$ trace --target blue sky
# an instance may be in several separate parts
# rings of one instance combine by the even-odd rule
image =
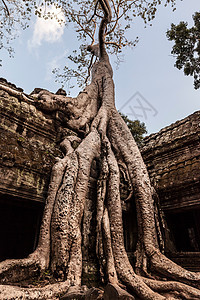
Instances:
[[[184,76],[182,71],[177,70],[174,66],[174,58],[170,55],[172,44],[166,37],[166,32],[172,22],[177,24],[182,20],[186,21],[191,25],[193,24],[192,15],[195,11],[199,11],[199,0],[177,0],[177,8],[174,13],[170,7],[160,7],[152,26],[145,29],[142,20],[135,20],[129,34],[132,37],[139,36],[140,40],[138,44],[133,50],[127,49],[124,53],[124,60],[117,71],[112,58],[116,93],[116,107],[133,119],[137,118],[145,123],[147,127],[148,133],[157,132],[162,128],[178,120],[183,118],[199,109],[200,103],[199,91],[194,90],[192,78]],[[53,20],[48,23],[43,20],[34,18],[30,24],[30,28],[19,33],[19,38],[12,43],[15,49],[14,58],[9,58],[6,52],[2,50],[1,57],[3,60],[3,67],[0,68],[0,77],[4,77],[9,81],[24,89],[25,93],[29,93],[36,87],[41,87],[54,92],[62,85],[55,83],[55,79],[51,72],[54,67],[62,67],[67,63],[66,57],[77,45],[76,35],[69,27],[59,27]],[[79,89],[76,87],[72,93],[74,96],[78,93]]]

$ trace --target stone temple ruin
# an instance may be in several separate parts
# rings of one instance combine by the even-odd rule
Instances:
[[[0,83],[0,182],[0,231],[1,238],[0,261],[10,258],[23,258],[33,251],[36,246],[51,170],[56,158],[62,156],[59,145],[61,138],[60,126],[63,118],[58,113],[52,114],[46,114],[36,109],[34,105],[29,104],[19,97],[11,95],[3,90],[1,86],[7,86],[18,91],[22,91],[1,78]],[[165,241],[164,250],[167,256],[187,269],[194,271],[200,271],[200,151],[200,110],[184,119],[164,128],[160,131],[145,138],[141,151],[149,172],[151,180],[158,194],[165,224]],[[94,200],[96,196],[96,181],[98,173],[98,162],[94,161],[90,176],[90,182],[83,221],[84,232],[82,245],[83,259],[83,269],[85,281],[90,284],[97,279],[95,255],[95,236],[91,229],[94,222],[95,208]],[[121,196],[123,207],[125,246],[131,261],[134,262],[134,254],[137,238],[137,231],[135,217],[134,198],[123,202],[127,195],[127,189],[126,182],[121,182]],[[65,128],[71,134],[78,134]]]

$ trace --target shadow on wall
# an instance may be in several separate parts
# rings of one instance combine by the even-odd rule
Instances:
[[[23,258],[27,256],[36,248],[37,242],[43,209],[43,205],[40,203],[28,201],[11,196],[2,194],[4,195],[0,195],[0,234],[1,238],[0,257],[0,261],[11,258]]]

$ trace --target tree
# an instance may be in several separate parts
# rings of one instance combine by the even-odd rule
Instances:
[[[139,147],[142,146],[143,136],[143,135],[147,133],[146,127],[144,122],[140,122],[139,120],[130,120],[127,116],[122,113],[120,113],[121,116],[124,121],[128,127],[136,142]]]
[[[17,34],[19,27],[25,30],[28,26],[28,22],[30,19],[31,13],[33,6],[33,1],[32,1],[27,5],[25,5],[25,3],[21,1],[11,1],[1,0],[0,3],[0,15],[1,19],[0,28],[0,50],[5,49],[7,50],[10,56],[12,56],[14,52],[14,50],[11,45],[11,41],[16,38],[18,34]],[[7,5],[7,1],[9,5],[8,7]]]
[[[91,165],[94,159],[99,159],[100,169],[97,185],[96,210],[96,253],[101,271],[102,279],[120,289],[127,287],[130,293],[142,299],[200,299],[200,274],[188,271],[169,260],[162,252],[162,226],[158,212],[155,192],[151,186],[147,170],[135,141],[131,133],[115,107],[114,83],[112,78],[113,72],[106,49],[106,29],[112,21],[112,13],[123,2],[117,1],[100,0],[94,3],[94,14],[91,19],[100,17],[98,47],[94,44],[87,48],[92,53],[98,55],[97,62],[93,65],[91,83],[75,98],[68,97],[61,95],[56,95],[44,90],[35,95],[37,108],[47,111],[60,111],[68,118],[67,125],[77,132],[78,136],[65,136],[60,146],[63,151],[64,157],[58,160],[53,167],[49,189],[41,227],[38,245],[35,251],[26,258],[14,260],[7,260],[0,263],[0,278],[3,283],[0,287],[0,299],[52,299],[67,291],[72,286],[81,286],[82,258],[81,248],[82,230],[81,223],[84,211],[84,206],[88,185]],[[119,186],[120,182],[120,165],[123,165],[123,170],[127,175],[134,194],[137,212],[138,237],[135,257],[136,261],[134,269],[130,263],[124,245],[123,233],[122,214]],[[48,268],[61,280],[43,287],[29,288],[21,288],[10,284],[42,272]],[[8,92],[23,97],[26,95],[7,88]],[[79,145],[73,149],[74,140]],[[89,4],[89,0],[81,3]]]
[[[194,88],[199,90],[200,86],[200,13],[196,12],[193,16],[194,23],[194,27],[188,28],[187,22],[181,22],[177,25],[171,23],[171,29],[167,31],[167,37],[169,41],[174,41],[174,45],[171,52],[176,58],[175,67],[179,69],[179,70],[183,69],[185,75],[189,76],[189,75],[194,77]]]

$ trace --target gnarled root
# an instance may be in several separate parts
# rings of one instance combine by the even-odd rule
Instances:
[[[46,203],[43,215],[42,222],[40,229],[39,240],[36,250],[32,253],[26,258],[22,259],[18,259],[6,260],[0,263],[0,281],[6,283],[17,282],[29,278],[33,276],[38,275],[47,268],[49,267],[50,253],[50,230],[51,218],[57,193],[57,192],[62,182],[64,173],[66,168],[66,165],[69,160],[69,156],[73,149],[71,146],[71,142],[75,140],[78,141],[80,140],[75,136],[71,136],[64,140],[61,144],[62,149],[65,154],[64,158],[60,159],[58,158],[52,169],[51,176]]]
[[[40,300],[49,299],[56,299],[55,297],[59,296],[61,294],[66,293],[69,287],[69,282],[65,281],[66,282],[61,282],[45,286],[46,287],[38,288],[21,288],[16,286],[4,285],[0,285],[0,299],[12,300],[15,299],[15,300],[22,299],[33,300],[42,299]]]
[[[49,285],[43,288],[23,288],[7,286],[2,286],[1,293],[1,299],[9,299],[7,295],[8,291],[15,299],[22,297],[26,299],[48,299],[67,291],[68,287],[72,285],[81,285],[82,260],[81,245],[81,233],[80,228],[90,171],[91,164],[93,160],[100,151],[100,139],[97,131],[93,129],[79,146],[76,150],[70,149],[65,157],[57,162],[53,169],[47,205],[45,211],[42,225],[40,235],[39,245],[35,252],[31,254],[29,258],[20,260],[8,261],[1,263],[2,269],[5,274],[13,273],[14,267],[19,280],[23,280],[26,276],[19,277],[20,271],[25,269],[27,274],[31,275],[29,270],[32,265],[41,269],[40,260],[36,263],[37,254],[42,250],[41,254],[46,254],[50,249],[50,237],[52,242],[52,257],[51,266],[52,270],[57,272],[58,276],[65,280],[63,282]],[[49,261],[49,257],[44,262],[43,266],[46,266]],[[88,143],[90,146],[88,149]]]
[[[19,259],[12,259],[6,260],[0,263],[0,279],[1,283],[8,283],[17,282],[36,275],[39,275],[40,265],[39,259],[38,261],[37,258],[27,257],[29,258]]]
[[[112,246],[114,257],[116,270],[119,277],[131,290],[143,299],[158,299],[162,300],[164,297],[155,292],[148,287],[142,280],[142,279],[135,274],[131,265],[128,259],[127,254],[124,247],[123,228],[122,221],[122,213],[120,197],[119,188],[119,171],[116,159],[110,147],[109,146],[108,155],[108,163],[110,172],[109,176],[108,195],[108,209],[110,221],[110,225],[112,242]]]
[[[152,280],[147,278],[143,278],[143,281],[152,289],[160,293],[172,292],[176,292],[182,299],[188,299],[193,300],[200,299],[200,290],[179,282],[169,281],[165,281]]]
[[[15,282],[20,281],[35,275],[39,273],[44,269],[48,268],[50,251],[50,225],[52,212],[57,191],[58,188],[61,183],[63,174],[64,173],[66,161],[69,158],[65,157],[57,161],[52,170],[51,179],[49,187],[47,200],[43,215],[42,223],[40,231],[39,241],[37,249],[33,253],[28,256],[28,258],[20,259],[7,260],[0,263],[0,278],[1,282]]]
[[[72,154],[68,168],[66,169],[62,184],[58,192],[54,209],[52,220],[52,257],[51,268],[60,278],[74,278],[75,282],[71,281],[72,285],[80,285],[82,266],[82,254],[78,251],[81,247],[81,223],[87,191],[91,165],[92,161],[100,150],[100,139],[97,131],[93,129]],[[73,277],[70,273],[69,265],[72,265],[73,263],[75,267],[79,266],[79,270],[73,271]],[[75,259],[73,255],[76,255],[77,262]]]
[[[143,252],[146,256],[142,257],[148,260],[148,266],[150,266],[150,270],[155,271],[162,276],[189,284],[199,288],[200,277],[199,273],[190,272],[177,265],[162,254],[159,250],[154,216],[154,209],[152,195],[152,191],[146,168],[142,160],[138,149],[131,135],[126,127],[125,123],[121,122],[121,117],[115,111],[110,122],[110,131],[111,141],[114,145],[114,149],[118,149],[123,157],[125,162],[127,165],[136,196],[136,203],[138,223],[138,230],[140,234],[140,238],[142,242]],[[200,296],[200,291],[192,288],[188,287],[193,298],[198,296],[198,292]],[[183,293],[185,285],[180,285],[177,292],[182,289],[180,293]],[[178,287],[179,282],[174,285],[174,291],[177,286]],[[142,259],[140,256],[141,263],[138,263],[142,265]],[[112,206],[114,211],[116,205]],[[114,155],[110,156],[114,159]],[[113,162],[110,166],[114,166]],[[111,229],[113,223],[111,221]],[[117,213],[118,209],[114,212]],[[108,211],[112,214],[111,210]],[[140,160],[140,166],[138,163]],[[147,265],[146,261],[144,265]],[[151,282],[156,282],[157,280]],[[165,286],[167,289],[167,284]]]
[[[149,258],[150,262],[150,266],[152,271],[155,271],[160,274],[167,278],[175,280],[189,284],[198,288],[200,288],[200,273],[198,272],[192,272],[185,269],[175,263],[169,259],[158,250],[157,249],[153,249],[151,255],[148,252],[147,254]]]
[[[112,72],[108,57],[102,49],[104,40],[100,39],[102,44],[100,48],[101,56],[93,75],[92,84],[74,99],[70,98],[56,97],[47,92],[40,93],[40,104],[50,110],[60,110],[65,113],[69,114],[69,125],[78,131],[85,125],[87,129],[87,135],[75,150],[71,146],[72,137],[63,141],[62,145],[65,155],[63,159],[58,160],[52,170],[51,180],[40,233],[38,247],[28,258],[19,260],[8,260],[0,264],[0,276],[2,280],[8,278],[9,282],[23,279],[45,269],[50,266],[55,276],[64,281],[41,288],[22,288],[11,286],[0,286],[0,299],[52,299],[67,291],[70,286],[81,286],[82,263],[81,242],[81,225],[90,174],[91,165],[94,158],[101,157],[102,168],[99,180],[97,199],[97,224],[96,228],[97,234],[97,256],[99,257],[102,273],[106,270],[106,280],[116,286],[121,284],[119,280],[141,299],[150,300],[178,299],[177,297],[185,299],[200,299],[200,290],[185,284],[193,285],[199,288],[200,280],[200,274],[187,271],[173,263],[161,253],[160,248],[162,241],[158,212],[155,214],[154,200],[152,196],[152,190],[147,170],[137,146],[130,132],[114,106],[114,84],[112,78]],[[121,159],[126,166],[127,177],[131,182],[136,201],[138,232],[136,272],[149,278],[142,277],[135,273],[129,261],[124,245],[121,202],[119,189],[120,181],[119,169],[116,157]],[[150,271],[160,275],[163,280],[152,280]],[[99,2],[104,10],[109,5],[107,0]],[[104,29],[108,21],[109,14],[102,20]],[[165,282],[167,277],[184,283],[171,281]],[[100,109],[98,109],[100,95],[102,100]],[[89,133],[89,125],[92,121],[91,127]],[[156,237],[160,234],[160,240]]]

